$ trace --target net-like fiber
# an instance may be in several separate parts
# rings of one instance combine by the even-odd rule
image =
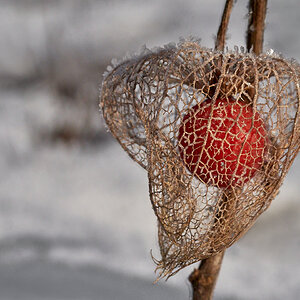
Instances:
[[[156,260],[161,277],[170,276],[186,266],[215,254],[230,246],[248,230],[260,214],[265,211],[277,193],[284,178],[299,150],[300,129],[299,114],[300,90],[299,86],[300,70],[297,63],[270,53],[257,56],[251,53],[244,53],[243,49],[223,52],[214,51],[201,47],[197,41],[185,41],[175,45],[151,51],[127,60],[114,67],[106,76],[103,82],[100,103],[105,120],[111,132],[134,161],[138,162],[148,173],[150,199],[158,221],[158,232],[161,260]]]

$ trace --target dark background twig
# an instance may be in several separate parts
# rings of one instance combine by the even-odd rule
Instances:
[[[249,51],[252,49],[255,54],[258,55],[262,52],[263,46],[263,40],[265,24],[265,19],[267,7],[267,0],[250,0],[249,5],[249,19],[247,33],[247,40],[246,38],[247,46],[247,50]]]

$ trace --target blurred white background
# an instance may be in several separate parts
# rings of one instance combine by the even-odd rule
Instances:
[[[127,0],[0,0],[0,202],[0,300],[7,300],[105,300],[190,299],[190,290],[187,278],[195,266],[188,267],[166,282],[162,281],[153,286],[155,265],[151,259],[150,250],[159,255],[156,233],[156,220],[148,198],[147,174],[132,161],[106,131],[98,107],[98,95],[103,73],[112,58],[122,58],[127,52],[132,53],[145,44],[149,47],[160,46],[190,35],[201,38],[204,46],[213,47],[224,3],[220,0],[155,0],[149,1]],[[215,293],[215,299],[299,299],[300,289],[300,160],[298,156],[283,185],[280,194],[245,237],[227,250]],[[300,60],[299,17],[299,0],[284,1],[269,1],[264,49],[272,48],[288,57]],[[247,23],[247,1],[239,0],[235,5],[229,26],[228,46],[243,45]]]

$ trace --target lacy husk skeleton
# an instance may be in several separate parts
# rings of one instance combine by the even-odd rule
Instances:
[[[202,47],[198,41],[192,39],[151,51],[147,50],[141,54],[126,60],[114,66],[106,75],[103,82],[100,103],[103,114],[109,129],[130,157],[148,172],[150,199],[158,221],[158,233],[161,259],[155,259],[160,271],[159,277],[170,276],[186,266],[219,253],[234,243],[249,229],[260,214],[266,210],[276,195],[285,176],[299,150],[300,128],[299,116],[300,88],[300,69],[297,63],[270,52],[259,55],[245,52],[243,48],[222,52]],[[185,115],[197,104],[202,103],[209,98],[212,102],[212,112],[217,98],[231,99],[250,107],[259,114],[266,126],[266,145],[263,151],[263,162],[259,168],[255,169],[255,175],[239,185],[233,183],[221,188],[214,184],[208,184],[188,169],[179,152],[179,127]]]

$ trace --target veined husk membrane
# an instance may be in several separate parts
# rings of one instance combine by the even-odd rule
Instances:
[[[300,94],[299,82],[300,68],[295,61],[287,60],[271,51],[257,56],[252,53],[245,53],[243,48],[221,52],[201,47],[198,41],[190,40],[150,51],[146,50],[142,53],[113,66],[105,75],[101,91],[100,106],[109,129],[130,157],[148,172],[150,199],[158,221],[158,233],[161,258],[155,261],[160,272],[158,277],[169,277],[184,267],[224,250],[235,242],[249,229],[260,214],[265,211],[276,195],[285,176],[299,150],[300,130],[299,112]],[[249,166],[237,155],[235,159],[239,165],[245,164],[244,168],[256,168],[241,175],[243,179],[239,185],[232,179],[226,187],[217,183],[218,175],[212,173],[213,183],[205,181],[189,168],[180,153],[179,130],[186,115],[190,113],[192,108],[210,98],[212,117],[215,105],[220,98],[241,103],[258,114],[265,124],[265,141],[260,165]],[[217,140],[217,135],[208,124],[204,138],[210,135]],[[247,146],[251,155],[251,143],[255,144],[255,140],[241,146],[241,151]],[[217,157],[210,157],[210,164]],[[225,136],[233,133],[228,131]],[[231,119],[231,124],[237,121]]]

